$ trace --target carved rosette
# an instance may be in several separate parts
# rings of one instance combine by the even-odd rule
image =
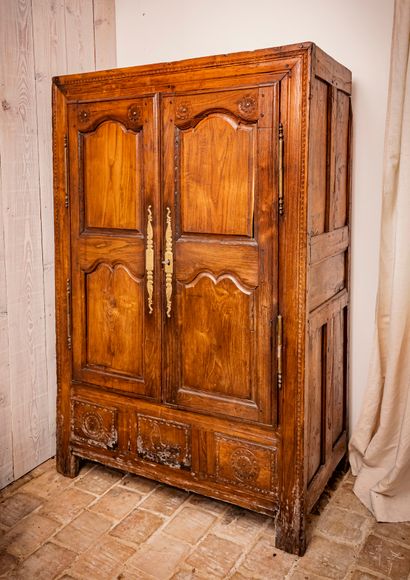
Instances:
[[[128,118],[132,123],[136,123],[140,121],[141,121],[142,115],[141,108],[137,105],[133,104],[135,105],[131,105],[128,109]]]
[[[239,447],[231,454],[230,459],[234,476],[239,482],[251,482],[256,480],[259,474],[260,470],[256,456],[248,449],[243,447]]]
[[[177,119],[181,120],[185,120],[189,118],[190,114],[190,108],[188,103],[181,103],[178,107],[176,111],[176,115]]]
[[[217,481],[248,489],[258,494],[274,496],[278,496],[277,465],[277,449],[235,438],[231,438],[223,434],[216,433],[215,436],[216,468],[215,477]]]
[[[255,98],[251,95],[245,95],[238,103],[238,108],[240,113],[244,116],[250,116],[256,111],[257,107],[257,103]]]
[[[73,439],[79,442],[108,449],[112,449],[116,447],[117,443],[116,415],[117,414],[115,410],[102,407],[79,401],[73,401],[72,408],[72,425]]]
[[[78,112],[78,118],[80,123],[84,123],[88,121],[90,117],[90,113],[89,110],[85,109],[83,109]]]
[[[90,412],[83,415],[82,426],[82,430],[88,437],[97,441],[102,441],[105,436],[105,432],[101,415],[97,412]]]

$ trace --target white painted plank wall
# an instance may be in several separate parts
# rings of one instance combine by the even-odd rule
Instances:
[[[2,92],[2,111],[0,151],[2,162],[2,187],[5,251],[5,271],[7,294],[9,355],[9,371],[11,390],[11,414],[13,445],[13,468],[17,478],[29,469],[30,464],[43,461],[50,453],[47,418],[47,394],[44,318],[43,277],[41,242],[41,218],[39,202],[39,169],[38,165],[36,100],[34,77],[34,55],[32,38],[31,6],[28,1],[9,2],[3,0],[0,4],[0,21],[2,29],[0,40],[0,54],[5,55],[0,61],[0,77],[6,82]]]
[[[52,166],[51,127],[51,77],[55,75],[116,66],[114,0],[0,0],[0,271],[0,488],[22,475],[55,453],[55,404],[56,386]]]
[[[113,0],[94,0],[94,20],[95,42],[95,61],[97,70],[109,68],[113,68],[117,66],[116,57],[116,36],[111,33],[112,28],[116,26],[115,11],[115,6]]]
[[[94,24],[93,13],[93,8],[94,2],[84,2],[84,0],[65,0],[65,8],[66,36],[67,40],[66,45],[67,69],[71,72],[84,72],[95,68]]]
[[[12,431],[11,420],[11,398],[9,372],[9,353],[8,330],[7,293],[5,274],[5,260],[4,233],[2,228],[0,228],[0,467],[0,489],[13,479]],[[2,206],[1,160],[1,159],[0,156],[0,222],[1,224]]]
[[[56,74],[63,74],[67,73],[66,50],[65,15],[65,0],[32,0],[34,52],[34,69],[37,109],[37,140],[39,164],[40,209],[41,213],[43,275],[45,322],[45,348],[47,364],[48,420],[49,435],[52,440],[51,452],[54,453],[54,446],[56,417],[55,408],[56,386],[55,323],[54,259],[53,201],[52,164],[50,158],[52,127],[50,78]]]

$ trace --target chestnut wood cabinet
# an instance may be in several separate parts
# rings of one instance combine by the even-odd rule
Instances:
[[[58,381],[58,470],[72,477],[78,472],[79,458],[86,458],[277,517],[277,547],[302,555],[305,548],[304,520],[346,451],[348,357],[350,156],[351,126],[351,73],[310,42],[286,47],[54,78],[53,93]]]

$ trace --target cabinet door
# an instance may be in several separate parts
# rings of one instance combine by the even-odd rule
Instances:
[[[72,287],[71,291],[72,325],[73,379],[101,386],[131,392],[155,398],[160,393],[160,333],[161,329],[159,228],[157,223],[159,211],[157,138],[155,130],[155,99],[149,97],[124,100],[69,105],[69,182],[71,217],[71,257]]]
[[[278,97],[276,85],[192,94],[171,94],[162,96],[163,130],[163,173],[164,187],[163,224],[165,261],[171,260],[172,268],[165,264],[164,279],[165,336],[164,345],[164,400],[184,408],[271,424],[275,422],[276,394],[273,388],[272,321],[276,314],[277,286],[276,165],[276,139],[278,123]]]

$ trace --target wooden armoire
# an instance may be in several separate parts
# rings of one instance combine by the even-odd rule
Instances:
[[[284,47],[54,78],[53,92],[58,380],[58,471],[75,477],[81,457],[277,517],[277,547],[301,555],[305,549],[305,518],[347,450],[347,416],[350,205],[351,73],[310,42]]]

